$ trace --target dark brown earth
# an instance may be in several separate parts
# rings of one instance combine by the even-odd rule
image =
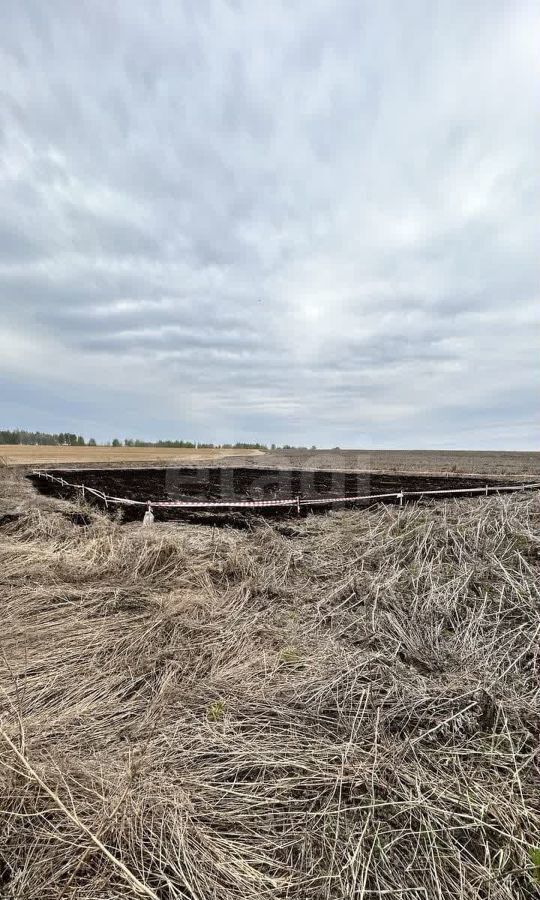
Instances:
[[[462,490],[479,486],[479,478],[469,477],[360,472],[335,470],[283,469],[260,467],[223,467],[198,465],[175,468],[154,467],[119,469],[104,468],[49,470],[58,477],[99,490],[108,495],[139,501],[192,500],[222,501],[231,500],[267,500],[292,498],[317,499],[392,493],[402,491]],[[154,508],[156,519],[176,519],[217,524],[238,524],[246,521],[244,511],[231,510],[206,512],[198,510],[166,509]],[[28,475],[40,493],[72,499],[76,491],[34,475]],[[249,516],[279,517],[298,513],[296,507],[247,511]],[[125,521],[142,518],[142,507],[120,507]],[[302,513],[328,510],[326,505],[302,506]],[[494,484],[501,483],[492,478],[484,478],[480,484]],[[398,502],[395,498],[385,498],[385,502]]]

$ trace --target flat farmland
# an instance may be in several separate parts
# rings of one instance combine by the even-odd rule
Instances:
[[[236,448],[178,448],[87,446],[83,447],[16,445],[0,445],[0,461],[10,466],[98,466],[103,465],[126,468],[151,464],[167,466],[181,464],[212,466],[237,467],[239,456],[244,467],[260,466],[279,469],[329,470],[370,473],[444,475],[471,475],[540,480],[540,451],[386,450],[326,449],[309,450],[303,449],[265,451]]]
[[[294,469],[329,470],[370,473],[464,476],[472,475],[540,480],[540,451],[402,450],[370,450],[340,449],[292,450],[270,451],[241,463],[246,466],[262,466],[283,469]],[[234,460],[223,461],[223,466],[235,465]]]
[[[104,463],[128,467],[139,464],[150,463],[190,462],[219,460],[229,456],[261,456],[261,451],[256,450],[217,448],[175,448],[88,446],[81,447],[65,446],[40,446],[22,445],[0,445],[0,460],[11,466],[17,465],[98,464]]]

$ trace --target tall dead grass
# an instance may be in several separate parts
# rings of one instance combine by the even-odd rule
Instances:
[[[507,497],[341,513],[299,521],[282,530],[261,523],[249,533],[192,526],[125,527],[89,510],[90,526],[77,528],[57,510],[39,507],[0,527],[0,589],[2,596],[0,786],[0,896],[24,899],[155,897],[225,900],[365,898],[373,897],[502,900],[537,897],[534,862],[540,828],[538,764],[539,706],[539,503],[537,497]]]

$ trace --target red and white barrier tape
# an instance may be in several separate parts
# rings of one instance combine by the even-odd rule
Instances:
[[[148,505],[155,507],[184,507],[188,508],[223,507],[233,508],[252,507],[266,507],[291,506],[303,502],[298,498],[274,500],[237,501],[149,501]]]
[[[100,490],[79,484],[67,482],[61,477],[54,476],[47,472],[35,470],[32,474],[58,483],[62,486],[74,488],[91,494],[102,500],[106,504],[134,505],[147,507],[196,509],[213,508],[255,508],[282,507],[326,505],[342,503],[367,501],[392,498],[398,498],[401,504],[406,497],[419,497],[446,494],[461,494],[482,493],[487,496],[489,492],[514,491],[540,488],[540,483],[517,484],[504,486],[494,485],[487,485],[476,487],[434,490],[404,491],[371,495],[364,495],[303,499],[299,497],[284,499],[237,501],[201,501],[193,500],[144,501],[107,495]]]

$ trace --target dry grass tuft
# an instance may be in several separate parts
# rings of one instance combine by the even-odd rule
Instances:
[[[507,497],[341,513],[299,521],[283,531],[263,523],[248,533],[197,527],[120,525],[89,509],[87,527],[80,527],[37,498],[35,508],[0,525],[0,590],[2,594],[0,784],[0,896],[20,900],[152,898],[203,900],[322,900],[371,897],[508,900],[538,897],[540,811],[538,770],[540,635],[538,497]]]

